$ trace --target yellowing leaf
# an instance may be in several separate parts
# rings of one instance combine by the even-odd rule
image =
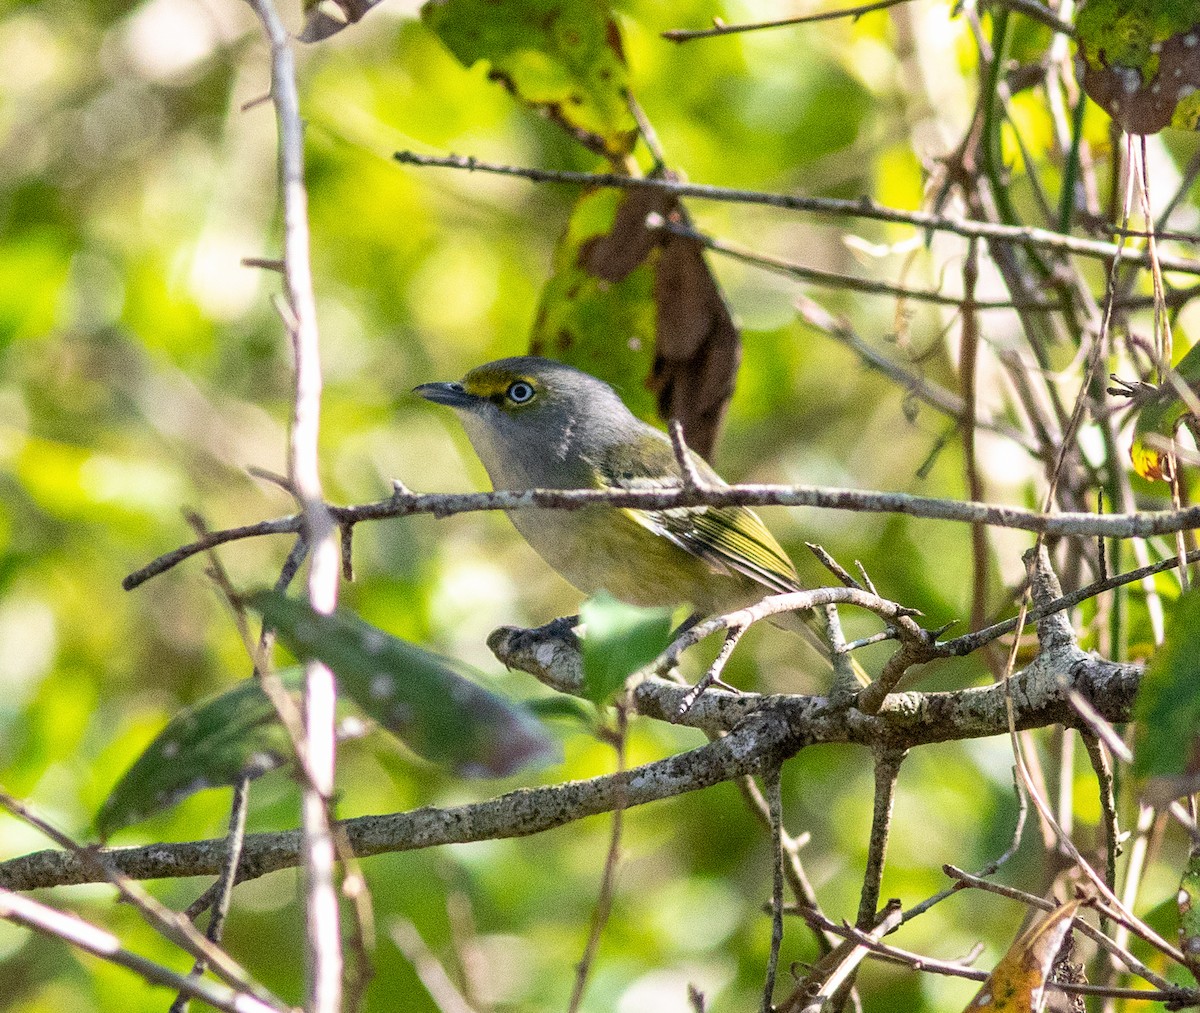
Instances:
[[[482,59],[490,62],[489,76],[499,81],[518,98],[565,128],[590,149],[615,160],[631,152],[638,132],[627,99],[628,76],[618,29],[610,8],[599,0],[430,0],[422,7],[422,18],[463,65],[469,67]]]
[[[1054,965],[1055,959],[1071,927],[1073,919],[1081,904],[1078,899],[1061,906],[1023,933],[998,964],[964,1012],[989,1011],[996,1013],[1037,1013],[1042,1009],[1045,986]]]
[[[1130,453],[1135,471],[1144,478],[1153,481],[1169,477],[1163,444],[1174,436],[1181,423],[1194,421],[1185,403],[1173,385],[1164,384],[1155,395],[1152,387],[1143,386],[1139,389],[1149,392],[1136,419]],[[1173,368],[1176,375],[1195,392],[1200,386],[1200,343],[1196,343]],[[1200,45],[1197,46],[1197,60],[1200,61]],[[1136,398],[1141,399],[1143,395],[1135,394]]]

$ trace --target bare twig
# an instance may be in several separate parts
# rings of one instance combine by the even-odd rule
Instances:
[[[771,912],[772,924],[770,950],[766,970],[761,1010],[765,1013],[772,1013],[779,954],[783,936],[783,842],[781,773],[779,766],[771,766],[763,773],[771,834],[772,868],[772,885]]]
[[[218,880],[214,885],[212,911],[205,933],[208,939],[215,944],[220,943],[225,921],[229,911],[238,866],[240,862],[245,833],[245,824],[249,793],[249,778],[243,778],[234,787],[229,830],[229,853]],[[169,1013],[184,1013],[191,997],[188,993],[181,991],[171,1005]],[[207,960],[198,957],[193,966],[190,977],[199,978],[207,968]]]
[[[295,357],[295,403],[289,445],[289,478],[302,507],[303,533],[311,552],[308,586],[310,604],[317,613],[329,614],[335,609],[338,589],[338,546],[333,521],[323,499],[319,470],[318,434],[322,383],[315,302],[311,271],[304,171],[303,131],[291,41],[272,0],[249,0],[270,42],[272,95],[278,128],[279,178],[283,209],[284,281],[293,321],[290,328]],[[328,804],[333,792],[335,757],[335,688],[332,672],[320,662],[310,661],[305,664],[302,822],[305,840],[307,1010],[311,1013],[336,1013],[341,1009],[343,959],[337,894],[334,885],[335,846],[329,829]]]
[[[465,156],[428,156],[403,150],[393,156],[400,164],[458,169],[521,177],[536,182],[549,182],[634,189],[651,189],[682,197],[764,205],[779,208],[913,225],[921,229],[948,232],[968,238],[994,239],[1021,245],[1106,260],[1115,256],[1116,244],[1062,234],[1032,227],[1012,226],[915,211],[905,211],[881,206],[866,197],[859,201],[766,193],[649,177],[633,177],[610,173],[589,173],[539,169],[492,163]],[[1174,257],[1159,257],[1163,270],[1200,275],[1200,261]],[[1149,266],[1149,257],[1144,254],[1126,254],[1126,260]]]
[[[257,984],[245,970],[227,953],[197,929],[187,917],[169,909],[113,864],[103,849],[83,846],[38,815],[27,806],[4,792],[0,792],[0,806],[39,831],[70,854],[86,869],[94,882],[107,882],[115,886],[120,897],[136,909],[152,927],[198,960],[203,959],[233,988],[257,996],[264,1004],[274,1001],[270,993]],[[178,991],[189,991],[180,985]]]
[[[707,29],[688,30],[684,29],[675,29],[659,33],[663,39],[679,43],[700,39],[755,31],[846,18],[857,19],[865,14],[907,2],[909,0],[877,0],[873,2],[848,8],[770,21],[743,24],[727,25],[714,18],[714,27]]]
[[[102,959],[127,968],[146,981],[185,993],[227,1013],[287,1013],[287,1007],[276,1000],[268,1001],[240,990],[201,978],[181,975],[124,948],[117,937],[85,921],[73,914],[68,915],[30,899],[0,888],[0,918],[64,941]]]
[[[875,775],[874,805],[868,854],[856,924],[861,929],[868,929],[875,925],[895,797],[895,790],[901,765],[906,755],[904,751],[881,751],[876,754],[874,767]]]
[[[678,419],[672,418],[668,424],[668,430],[676,460],[679,467],[684,488],[695,490],[705,488],[709,483],[705,482],[696,465],[686,444],[685,436],[682,425]]]
[[[474,1013],[474,1010],[451,980],[445,969],[430,950],[413,923],[406,919],[396,919],[391,924],[389,934],[396,946],[413,967],[415,973],[441,1013]]]
[[[567,1013],[576,1013],[581,1005],[588,978],[599,948],[600,941],[611,910],[623,828],[623,819],[626,806],[623,798],[619,798],[613,810],[612,827],[597,899],[592,915],[588,939],[582,956],[576,967],[576,972]],[[620,784],[626,770],[627,714],[625,706],[619,702],[615,709],[617,725],[612,737],[617,763],[616,775]]]
[[[1155,972],[1140,961],[1127,949],[1083,920],[1076,920],[1075,928],[1117,959],[1131,971],[1165,992],[1179,994],[1184,990]],[[1004,896],[1043,911],[1052,911],[1057,906],[1054,902],[1020,890],[971,875],[951,865],[942,867],[947,875],[967,886]]]
[[[692,490],[683,488],[591,489],[545,489],[445,494],[396,494],[388,499],[351,507],[329,507],[338,525],[427,513],[440,517],[469,512],[540,508],[575,509],[598,505],[662,511],[685,506],[786,506],[896,514],[972,524],[977,523],[1044,533],[1049,536],[1074,536],[1119,538],[1146,538],[1200,527],[1200,505],[1177,510],[1118,513],[1063,512],[1052,514],[1024,508],[892,493],[797,485],[789,486],[747,484]],[[295,515],[211,533],[160,557],[124,578],[123,586],[128,591],[196,554],[228,542],[271,534],[298,534],[304,526],[301,516]]]

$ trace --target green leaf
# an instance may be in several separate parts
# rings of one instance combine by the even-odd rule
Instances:
[[[1133,770],[1138,777],[1154,780],[1151,791],[1156,797],[1173,798],[1192,790],[1200,767],[1200,602],[1200,593],[1192,592],[1181,597],[1173,606],[1165,640],[1148,665],[1135,704],[1136,731]]]
[[[595,724],[595,711],[589,705],[573,697],[560,694],[552,696],[538,697],[525,701],[526,707],[541,720],[559,719],[591,726]]]
[[[95,821],[101,838],[168,808],[201,788],[233,785],[245,777],[254,777],[287,763],[293,754],[288,737],[258,679],[248,679],[229,690],[196,703],[177,714],[143,752],[109,794]],[[298,668],[279,673],[288,691],[298,691],[303,674]]]
[[[672,610],[664,608],[647,609],[623,604],[604,591],[584,603],[580,611],[581,622],[587,627],[583,641],[584,691],[587,697],[595,702],[602,702],[622,687],[629,676],[655,659],[669,645],[672,626]]]
[[[261,590],[246,599],[277,632],[282,643],[301,660],[320,659],[335,672],[341,692],[423,758],[445,766],[464,776],[507,776],[532,761],[553,759],[557,748],[540,724],[523,708],[482,688],[462,673],[482,677],[463,664],[438,656],[390,635],[341,609],[328,616],[318,614],[305,602],[272,590]]]
[[[1179,129],[1195,129],[1200,115],[1200,60],[1196,59],[1197,32],[1200,28],[1200,12],[1194,0],[1089,0],[1076,17],[1076,31],[1084,68],[1084,87],[1087,94],[1131,134],[1151,134],[1169,125]]]
[[[430,0],[422,7],[422,19],[465,67],[484,59],[490,63],[489,77],[499,81],[525,103],[558,123],[590,149],[615,160],[632,151],[638,131],[627,101],[628,76],[618,29],[609,6],[596,0]]]

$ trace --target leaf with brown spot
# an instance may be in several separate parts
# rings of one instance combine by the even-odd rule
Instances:
[[[1130,452],[1135,471],[1144,478],[1151,481],[1171,478],[1166,448],[1182,425],[1188,427],[1195,436],[1198,422],[1173,383],[1164,383],[1158,388],[1145,384],[1130,384],[1122,382],[1132,397],[1137,412]],[[1189,350],[1173,368],[1175,374],[1195,394],[1200,393],[1200,342]],[[1119,389],[1115,393],[1126,393],[1125,389]]]
[[[1153,134],[1168,126],[1195,130],[1200,123],[1200,9],[1194,0],[1089,0],[1077,15],[1076,24],[1080,52],[1084,66],[1083,86],[1089,97],[1107,111],[1125,131],[1134,134]]]
[[[1037,1013],[1043,1008],[1045,987],[1082,901],[1074,900],[1059,907],[1037,922],[1019,937],[995,968],[964,1012],[987,1011],[994,1013]]]
[[[656,246],[645,247],[646,253],[633,263],[623,255],[627,242],[605,242],[616,234],[623,200],[618,190],[592,190],[581,195],[555,251],[553,273],[544,286],[531,335],[530,352],[569,363],[614,385],[634,413],[647,421],[654,416],[655,403],[644,382],[652,367],[655,327],[654,274],[658,253]]]
[[[546,283],[532,335],[531,351],[573,364],[613,384],[641,418],[679,418],[689,445],[700,454],[710,457],[732,391],[740,357],[740,336],[697,242],[645,224],[650,213],[682,224],[687,221],[677,201],[670,195],[637,189],[622,194],[600,190],[582,195],[556,252],[554,276]]]
[[[638,131],[627,101],[628,75],[617,26],[610,8],[599,0],[428,0],[421,9],[422,19],[463,65],[469,67],[483,59],[490,63],[489,77],[505,86],[519,100],[560,125],[586,147],[616,162],[632,151]]]

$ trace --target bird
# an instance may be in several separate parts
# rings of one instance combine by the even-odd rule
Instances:
[[[669,489],[683,487],[683,472],[669,436],[636,417],[609,384],[568,364],[534,356],[516,356],[481,364],[458,381],[422,383],[412,390],[419,397],[454,410],[495,489]],[[603,590],[629,604],[645,607],[688,605],[701,617],[727,614],[771,595],[802,590],[795,566],[756,513],[745,506],[695,506],[649,509],[595,505],[569,511],[535,507],[506,511],[519,533],[551,567],[586,596]],[[831,657],[824,616],[811,610],[805,614],[779,613],[771,622],[804,635],[827,658]],[[727,485],[704,459],[685,447],[698,479],[714,488]],[[850,665],[860,685],[870,681],[856,662]]]

